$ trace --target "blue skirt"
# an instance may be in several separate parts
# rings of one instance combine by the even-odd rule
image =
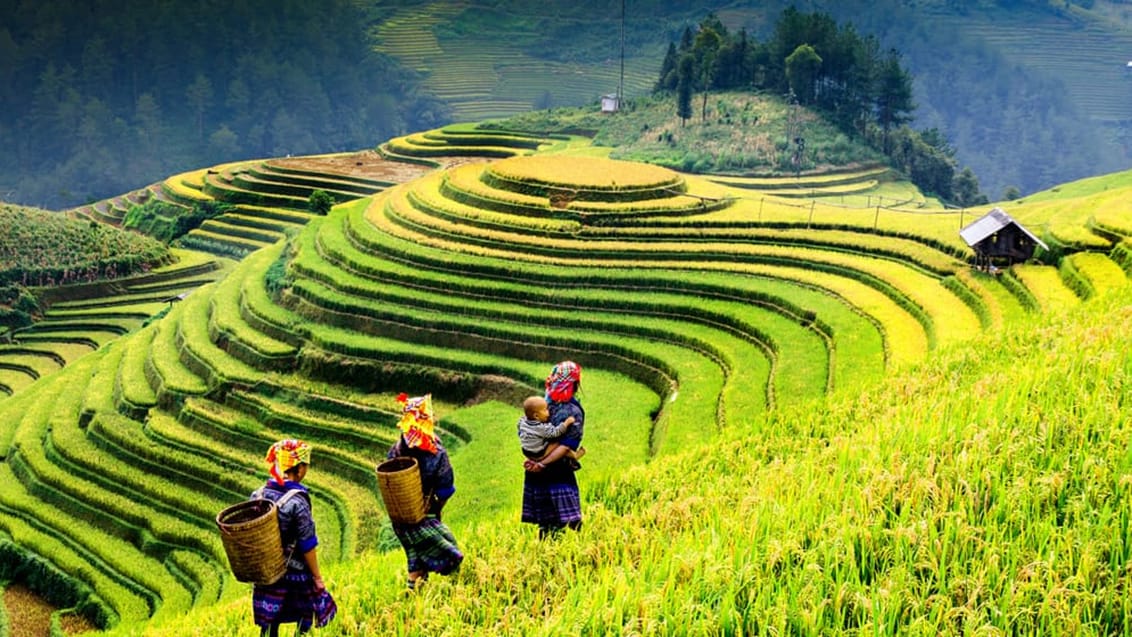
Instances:
[[[280,580],[271,585],[255,585],[253,592],[253,614],[256,625],[262,628],[278,624],[297,623],[301,632],[307,632],[313,625],[324,626],[335,616],[337,608],[333,598],[325,590],[321,592],[316,591],[312,577],[308,571],[288,570]]]
[[[541,527],[559,527],[582,521],[579,487],[573,470],[562,461],[558,461],[539,472],[525,472],[521,522],[535,524]]]

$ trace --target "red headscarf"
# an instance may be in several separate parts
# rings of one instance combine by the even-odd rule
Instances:
[[[559,403],[569,401],[573,396],[577,385],[580,381],[581,369],[579,365],[571,361],[564,361],[555,365],[545,382],[546,396],[549,401]]]

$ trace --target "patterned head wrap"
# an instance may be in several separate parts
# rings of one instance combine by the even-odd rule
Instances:
[[[264,461],[273,480],[282,486],[286,480],[284,475],[288,470],[302,463],[310,463],[311,447],[308,443],[295,439],[286,439],[275,443],[268,450]]]
[[[545,382],[546,396],[549,401],[558,403],[568,401],[573,397],[576,386],[580,381],[581,369],[579,365],[571,361],[564,361],[555,365]]]
[[[431,394],[410,398],[403,393],[397,397],[398,401],[403,404],[402,416],[398,425],[409,448],[419,448],[432,453],[436,453],[438,449],[436,436],[434,432],[435,422]]]

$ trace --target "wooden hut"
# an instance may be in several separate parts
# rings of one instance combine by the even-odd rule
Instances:
[[[1001,208],[995,207],[985,215],[960,230],[960,235],[976,254],[976,267],[992,271],[996,264],[1009,265],[1032,258],[1038,245],[1048,251],[1048,246],[1014,219]]]

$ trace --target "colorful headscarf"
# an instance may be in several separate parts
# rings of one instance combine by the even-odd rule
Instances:
[[[573,397],[576,385],[580,382],[581,369],[579,365],[571,361],[564,361],[555,365],[545,382],[546,396],[549,401],[558,403],[568,401]]]
[[[268,450],[265,459],[268,470],[273,480],[282,486],[286,480],[284,475],[288,470],[302,463],[310,463],[311,447],[308,443],[295,439],[287,439],[274,443]]]
[[[411,448],[419,448],[434,454],[438,449],[436,436],[434,432],[435,422],[431,394],[410,398],[402,392],[397,398],[403,405],[402,416],[398,426],[407,445]]]

